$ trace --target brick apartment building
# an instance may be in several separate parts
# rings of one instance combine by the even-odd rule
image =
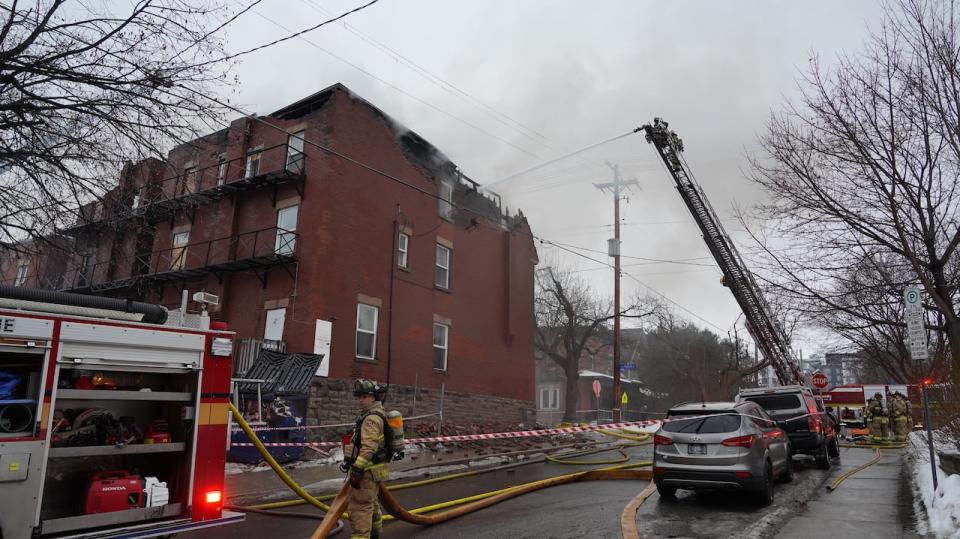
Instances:
[[[125,166],[116,187],[100,202],[82,208],[83,219],[57,240],[70,245],[69,255],[38,247],[32,256],[5,256],[0,270],[5,283],[130,298],[179,307],[183,290],[219,295],[219,304],[210,307],[211,318],[226,321],[241,343],[309,354],[329,347],[329,358],[312,387],[310,421],[344,420],[356,413],[349,386],[354,377],[370,377],[392,383],[392,405],[408,412],[417,386],[417,413],[436,411],[442,386],[445,418],[455,420],[531,421],[534,395],[533,286],[537,256],[526,218],[502,212],[497,197],[483,193],[436,148],[339,83],[261,118],[279,129],[252,118],[235,119],[229,127],[173,149],[165,162],[153,159]],[[313,144],[340,152],[335,156]]]

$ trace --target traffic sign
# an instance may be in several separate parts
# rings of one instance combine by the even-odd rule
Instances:
[[[819,389],[822,389],[828,386],[829,381],[828,378],[824,373],[818,371],[813,374],[812,378],[812,382],[813,386]]]
[[[623,404],[628,404],[628,397],[626,392],[622,393],[621,402]]]
[[[633,370],[637,368],[637,365],[634,363],[623,363],[625,364],[620,364],[620,369],[623,370]]]
[[[907,326],[908,342],[910,349],[910,353],[914,360],[928,360],[927,340],[921,293],[919,286],[912,285],[904,288],[904,295],[905,317]]]
[[[593,393],[594,393],[597,398],[601,397],[600,396],[601,390],[601,385],[599,381],[598,380],[594,380],[592,384]]]

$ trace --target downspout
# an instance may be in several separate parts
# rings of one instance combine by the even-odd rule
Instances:
[[[399,230],[399,222],[400,206],[398,202],[397,207],[397,215],[393,222],[393,235],[392,240],[390,277],[389,296],[389,311],[387,345],[387,372],[386,383],[389,387],[391,380],[392,352],[392,331],[394,315],[394,290],[395,274],[397,263],[397,254]]]

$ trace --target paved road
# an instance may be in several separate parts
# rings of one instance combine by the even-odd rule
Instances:
[[[620,533],[619,518],[624,506],[646,485],[623,481],[597,481],[559,486],[531,493],[440,525],[426,528],[400,522],[387,523],[385,534],[389,539],[416,538],[466,538],[483,537],[516,539],[539,538],[617,537]],[[638,510],[638,527],[642,537],[770,537],[790,518],[804,511],[806,502],[822,488],[829,473],[797,460],[797,478],[791,485],[777,485],[775,504],[761,509],[747,499],[731,494],[697,494],[680,491],[677,500],[662,500],[655,494]],[[395,494],[405,507],[413,508],[587,468],[544,463],[460,479],[427,487],[399,491]],[[319,521],[274,517],[250,514],[246,523],[181,536],[192,539],[234,539],[238,537],[308,537]],[[645,446],[628,450],[635,460],[649,460],[652,448]],[[297,511],[310,511],[304,505]],[[587,458],[598,458],[608,453]]]

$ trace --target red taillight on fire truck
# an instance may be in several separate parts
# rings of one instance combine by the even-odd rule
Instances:
[[[208,504],[217,504],[221,503],[222,499],[222,491],[210,491],[205,493],[205,502]]]

